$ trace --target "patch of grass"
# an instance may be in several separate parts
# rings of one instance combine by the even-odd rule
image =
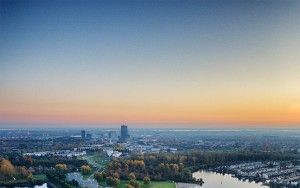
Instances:
[[[40,174],[36,175],[33,175],[33,181],[47,181],[47,176],[44,174]]]
[[[107,164],[108,164],[110,160],[108,156],[104,153],[103,152],[99,152],[99,153],[92,154],[88,154],[84,156],[81,156],[80,158],[87,161],[89,165],[90,165],[95,168],[100,169],[98,170],[105,168]]]
[[[4,181],[0,181],[0,185],[11,186],[29,186],[37,184],[41,184],[47,181],[47,178],[45,174],[41,174],[37,175],[33,175],[32,181],[30,182],[27,178],[14,180]]]

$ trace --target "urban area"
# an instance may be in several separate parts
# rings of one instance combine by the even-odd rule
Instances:
[[[267,187],[300,187],[300,142],[299,132],[282,130],[261,130],[177,129],[143,129],[133,128],[129,130],[128,125],[122,125],[120,129],[34,129],[22,130],[4,129],[0,131],[0,172],[0,185],[8,187],[92,187],[177,187],[203,187],[211,182],[205,173],[212,173],[216,176],[230,175],[230,179],[235,179],[240,182],[251,183]],[[220,183],[227,183],[220,179]]]

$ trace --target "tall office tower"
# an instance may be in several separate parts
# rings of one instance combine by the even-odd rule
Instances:
[[[81,133],[81,138],[84,139],[86,138],[86,134],[85,130],[82,130]]]
[[[86,134],[86,138],[87,140],[91,140],[92,138],[92,134]]]
[[[122,142],[126,142],[129,137],[128,133],[128,129],[126,125],[122,125],[121,128],[121,134],[120,141]]]

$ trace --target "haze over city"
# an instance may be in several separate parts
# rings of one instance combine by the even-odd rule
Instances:
[[[19,188],[300,188],[300,0],[102,0],[0,0],[0,187]]]
[[[13,127],[47,127],[63,125],[70,127],[87,124],[93,127],[112,125],[117,126],[124,122],[136,127],[215,127],[291,127],[298,128],[300,121],[300,36],[300,1],[294,1],[90,1],[86,3],[82,1],[2,1],[0,3],[0,127],[6,128]]]

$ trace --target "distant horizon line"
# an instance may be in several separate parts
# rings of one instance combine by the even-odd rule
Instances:
[[[3,129],[83,129],[81,128],[88,129],[97,129],[97,128],[101,129],[118,128],[122,125],[126,125],[131,128],[140,129],[150,129],[154,128],[167,129],[213,129],[235,129],[233,130],[242,129],[296,129],[300,129],[300,124],[290,125],[282,125],[276,124],[272,125],[268,124],[218,124],[210,123],[212,124],[206,123],[207,124],[195,123],[125,123],[127,122],[121,123],[26,123],[0,122],[0,130]]]

